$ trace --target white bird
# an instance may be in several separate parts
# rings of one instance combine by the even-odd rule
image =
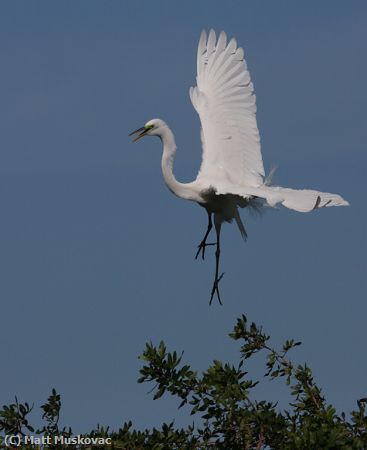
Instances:
[[[242,48],[238,47],[234,37],[228,43],[226,34],[222,31],[217,39],[214,31],[210,30],[209,34],[204,30],[201,34],[198,46],[197,59],[197,86],[190,89],[190,97],[193,105],[199,115],[201,123],[202,161],[196,180],[189,183],[179,183],[173,173],[173,163],[176,150],[174,135],[166,123],[159,119],[150,120],[142,127],[129,135],[140,133],[133,141],[137,140],[144,136],[159,136],[163,145],[163,152],[161,164],[164,180],[168,188],[178,197],[196,202],[207,210],[208,218],[208,225],[205,235],[198,247],[196,258],[201,254],[204,259],[206,245],[216,245],[216,264],[214,281],[210,298],[210,304],[215,294],[221,304],[219,284],[223,274],[219,275],[220,239],[221,226],[223,222],[231,222],[234,218],[243,238],[247,235],[239,214],[238,207],[243,208],[252,205],[260,199],[269,206],[274,207],[278,204],[297,211],[306,212],[325,207],[344,206],[350,204],[339,195],[311,190],[301,190],[269,185],[269,178],[265,177],[260,145],[260,139],[256,119],[256,101],[252,84]],[[207,244],[207,239],[212,227],[212,214],[216,232],[216,244]]]

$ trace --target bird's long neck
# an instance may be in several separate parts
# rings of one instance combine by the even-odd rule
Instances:
[[[161,140],[163,145],[163,153],[162,157],[161,164],[164,180],[168,188],[177,196],[186,199],[198,201],[197,200],[196,196],[191,188],[186,184],[178,182],[175,177],[173,173],[173,163],[176,151],[176,145],[173,133],[166,125],[163,131],[160,135]]]

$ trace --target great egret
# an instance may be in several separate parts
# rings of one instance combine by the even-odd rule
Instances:
[[[207,210],[208,224],[204,237],[198,246],[195,259],[201,254],[204,260],[206,246],[216,245],[216,255],[215,275],[210,298],[210,305],[215,293],[221,305],[219,283],[224,274],[219,275],[220,237],[222,223],[235,220],[243,239],[247,235],[239,214],[238,207],[242,208],[253,205],[259,198],[272,207],[281,204],[288,208],[302,212],[307,212],[324,207],[349,205],[340,195],[310,190],[299,190],[270,185],[269,179],[265,175],[260,147],[260,139],[256,119],[256,104],[253,86],[244,56],[243,48],[238,47],[234,37],[227,43],[226,33],[221,32],[217,40],[213,29],[207,34],[204,29],[201,34],[198,46],[197,59],[197,86],[190,89],[190,97],[193,105],[199,115],[201,123],[202,161],[196,180],[189,183],[181,183],[176,180],[172,170],[176,147],[174,135],[166,123],[159,119],[150,120],[142,127],[130,134],[130,136],[140,133],[134,138],[133,143],[144,136],[159,136],[163,145],[163,152],[161,164],[164,180],[171,192],[181,198],[194,201]],[[216,244],[208,244],[207,239],[212,228],[212,214],[216,232]]]

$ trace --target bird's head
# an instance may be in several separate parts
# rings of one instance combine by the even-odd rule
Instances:
[[[138,129],[131,133],[130,134],[129,136],[138,135],[131,142],[135,142],[141,138],[148,135],[149,136],[160,136],[166,126],[165,122],[159,119],[153,119],[149,121],[148,121],[144,126]]]

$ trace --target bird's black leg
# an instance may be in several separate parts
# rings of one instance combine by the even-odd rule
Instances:
[[[220,248],[220,236],[221,224],[217,225],[216,223],[216,233],[217,235],[216,250],[215,254],[216,258],[216,262],[215,277],[211,293],[211,296],[209,304],[211,304],[215,294],[217,294],[218,301],[222,306],[219,289],[219,284],[224,274],[223,272],[219,277],[219,270]]]
[[[216,245],[213,243],[211,243],[207,244],[206,241],[211,230],[213,225],[212,224],[211,213],[208,212],[208,226],[205,234],[204,237],[201,242],[198,246],[198,249],[196,254],[195,259],[197,259],[201,251],[202,255],[202,259],[204,260],[206,246]]]

